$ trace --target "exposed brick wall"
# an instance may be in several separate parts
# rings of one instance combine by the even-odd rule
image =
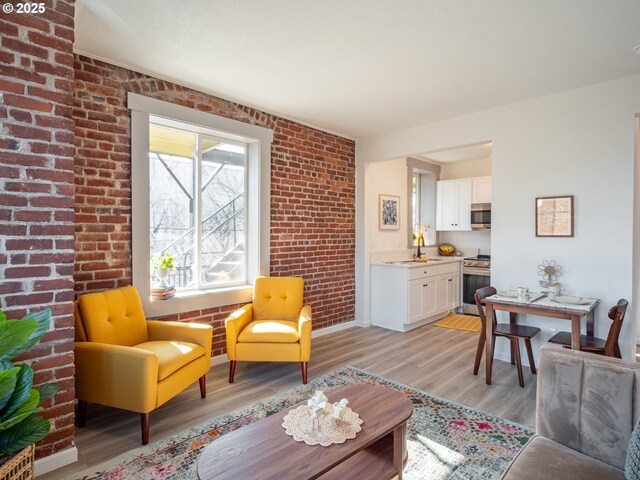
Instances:
[[[271,274],[275,276],[296,275],[305,278],[305,300],[313,306],[314,329],[353,320],[355,298],[355,145],[353,141],[184,87],[82,56],[75,57],[76,186],[76,240],[75,291],[81,293],[131,284],[131,245],[130,114],[126,106],[126,94],[130,91],[207,112],[272,129],[275,133],[272,149],[271,198]],[[236,305],[162,317],[203,322],[214,326],[214,356],[224,352],[224,318]]]
[[[37,456],[42,457],[71,446],[74,433],[73,421],[74,395],[73,332],[74,190],[73,148],[74,126],[72,117],[74,69],[72,47],[74,36],[74,0],[53,0],[46,2],[45,14],[1,13],[0,26],[0,306],[10,318],[21,318],[28,311],[51,307],[54,315],[53,328],[38,345],[20,359],[29,362],[35,370],[34,383],[55,382],[60,388],[59,393],[46,403],[45,417],[52,419],[52,429],[48,437],[37,445]]]

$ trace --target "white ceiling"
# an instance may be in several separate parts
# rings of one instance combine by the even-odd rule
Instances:
[[[570,89],[640,73],[640,57],[632,52],[640,42],[640,0],[191,0],[77,0],[75,51],[166,79],[295,120],[355,138],[396,130]]]

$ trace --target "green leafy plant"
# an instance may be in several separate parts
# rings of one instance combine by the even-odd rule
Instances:
[[[158,255],[154,256],[153,261],[152,259],[152,264],[155,269],[162,269],[175,270],[174,262],[174,258],[169,252],[165,252],[163,256]]]
[[[14,367],[12,360],[34,346],[47,331],[51,320],[51,310],[47,309],[30,315],[21,320],[8,319],[0,309],[0,454],[4,454],[16,452],[44,438],[50,430],[50,422],[38,415],[43,409],[40,404],[56,392],[58,388],[53,384],[47,384],[33,389],[33,369],[25,363]]]

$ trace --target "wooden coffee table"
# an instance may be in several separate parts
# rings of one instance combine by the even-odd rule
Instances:
[[[413,411],[412,403],[401,392],[378,385],[357,384],[342,387],[325,393],[331,403],[347,397],[350,406],[363,419],[362,430],[354,439],[327,447],[318,445],[310,446],[287,435],[282,425],[284,416],[289,412],[290,408],[222,436],[206,448],[199,458],[197,470],[199,479],[233,480],[336,479],[402,479],[402,472],[407,459],[406,440],[406,423]]]

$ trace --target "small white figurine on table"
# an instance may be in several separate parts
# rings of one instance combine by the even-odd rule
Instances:
[[[347,409],[347,406],[349,402],[345,397],[339,401],[333,404],[333,408],[331,414],[330,412],[330,417],[336,421],[341,421]]]
[[[320,431],[320,416],[324,414],[327,405],[328,399],[321,390],[316,390],[312,398],[307,401],[308,408],[310,416],[312,420],[312,429],[315,431],[317,426],[318,431]]]

